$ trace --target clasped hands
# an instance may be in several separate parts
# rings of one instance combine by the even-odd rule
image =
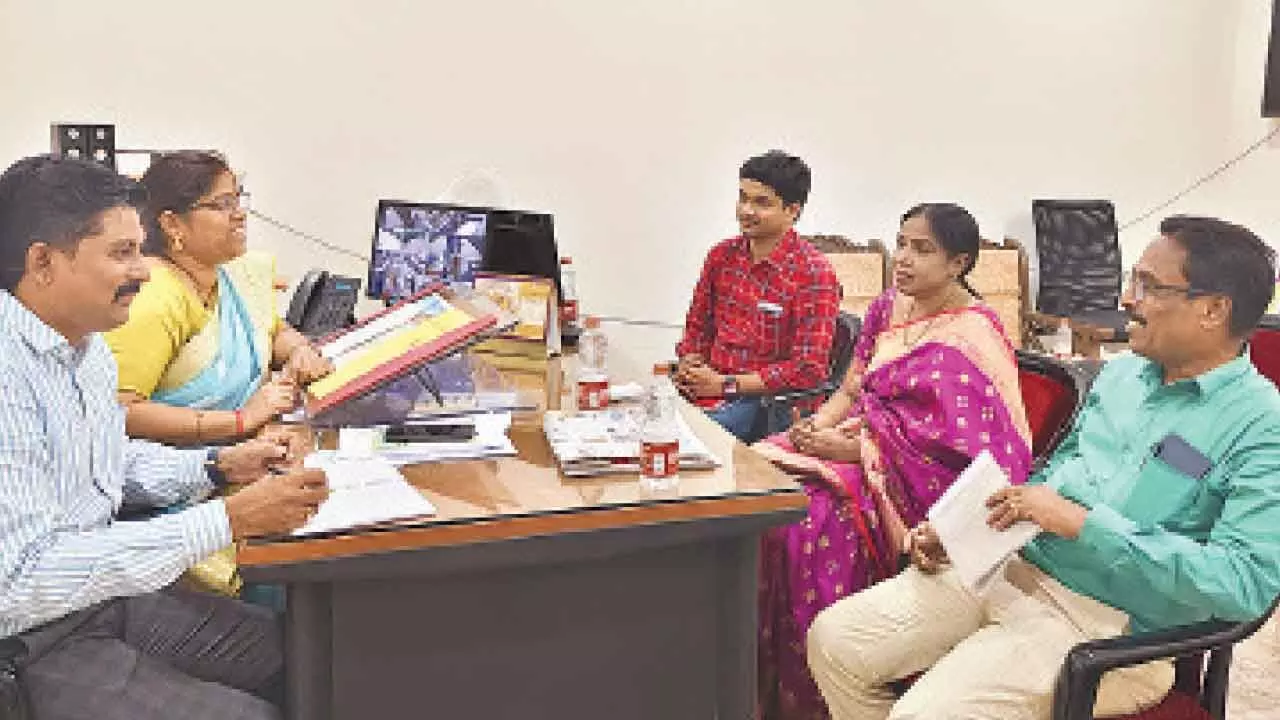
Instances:
[[[988,525],[997,530],[1005,530],[1022,521],[1031,522],[1044,531],[1069,539],[1078,538],[1088,513],[1086,508],[1061,496],[1053,488],[1039,484],[1008,487],[994,493],[984,504],[990,511],[986,521]],[[913,564],[923,572],[933,573],[950,563],[945,550],[934,528],[926,521],[908,531],[904,543],[904,549]]]
[[[809,456],[841,462],[861,462],[861,439],[862,419],[857,417],[850,418],[831,426],[822,425],[813,417],[801,418],[798,410],[793,410],[793,424],[788,433],[788,438],[797,451]]]
[[[703,357],[697,354],[690,354],[680,358],[673,381],[684,396],[691,398],[719,397],[723,395],[724,385],[724,376],[718,373],[708,365]]]

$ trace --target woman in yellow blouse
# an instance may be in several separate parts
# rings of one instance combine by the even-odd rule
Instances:
[[[150,258],[151,277],[132,304],[129,322],[105,336],[119,364],[119,394],[127,410],[127,429],[130,436],[183,445],[219,444],[255,434],[277,415],[296,406],[296,387],[329,373],[331,366],[298,331],[282,323],[275,306],[273,258],[265,254],[246,253],[245,220],[237,180],[222,156],[203,152],[178,152],[158,157],[141,180],[148,197],[143,215],[147,233],[144,251]],[[271,379],[272,366],[286,369],[278,379]]]
[[[269,255],[246,252],[245,221],[237,179],[220,155],[201,152],[177,152],[157,158],[141,180],[148,197],[143,211],[150,276],[131,306],[129,322],[105,335],[119,366],[119,398],[127,410],[126,427],[128,435],[178,445],[220,445],[259,433],[275,417],[296,407],[297,387],[331,372],[331,364],[298,332],[281,321],[275,306],[274,261]],[[193,567],[187,578],[208,590],[235,595],[242,590],[231,547]],[[279,605],[278,591],[268,586],[244,594],[268,605]],[[271,379],[272,366],[285,369],[278,379]]]

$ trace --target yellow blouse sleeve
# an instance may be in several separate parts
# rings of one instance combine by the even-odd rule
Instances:
[[[105,334],[105,340],[115,356],[119,371],[119,390],[148,398],[154,393],[166,369],[181,347],[208,319],[207,311],[197,314],[197,303],[188,299],[186,289],[163,268],[152,267],[152,279],[145,283],[131,304],[129,319],[125,324]]]

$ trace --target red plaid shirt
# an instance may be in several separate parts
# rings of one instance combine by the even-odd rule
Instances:
[[[827,379],[835,324],[841,296],[840,285],[827,258],[791,230],[767,258],[753,263],[748,239],[740,237],[722,241],[709,251],[686,318],[684,336],[675,349],[679,357],[696,353],[707,359],[711,367],[721,374],[759,374],[770,391],[813,388]]]

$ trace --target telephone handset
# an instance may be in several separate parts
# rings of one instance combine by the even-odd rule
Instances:
[[[323,270],[310,270],[304,277],[293,294],[285,320],[291,326],[308,337],[320,338],[354,323],[354,311],[359,295],[361,283],[359,279],[335,275]]]

